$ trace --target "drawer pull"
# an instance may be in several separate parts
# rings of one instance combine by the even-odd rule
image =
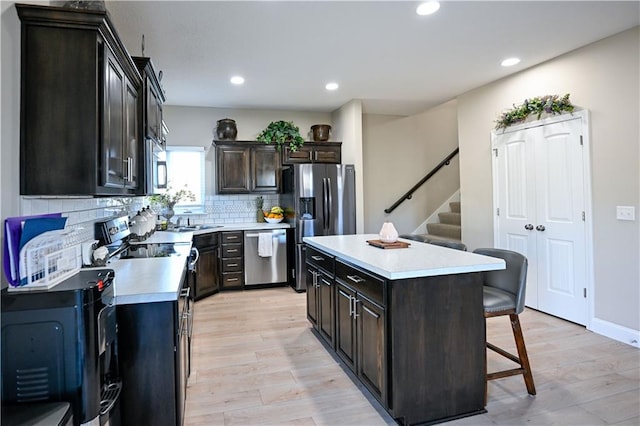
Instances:
[[[227,236],[226,238],[227,240],[238,239],[238,236]]]
[[[376,319],[379,319],[380,317],[381,316],[372,311],[365,306],[363,305],[362,307],[364,311],[368,313]]]
[[[312,255],[311,258],[316,261],[324,261],[324,258],[321,256],[316,255]]]
[[[239,280],[239,278],[230,278],[225,281],[229,282],[234,282]]]
[[[322,283],[326,284],[327,286],[331,286],[331,282],[325,279],[321,279]]]
[[[239,265],[236,263],[230,263],[226,265],[229,267],[236,267]]]
[[[228,249],[227,252],[230,253],[234,253],[238,251],[238,249]]]
[[[366,281],[366,280],[356,275],[347,275],[347,278],[352,281],[356,283],[362,283]]]

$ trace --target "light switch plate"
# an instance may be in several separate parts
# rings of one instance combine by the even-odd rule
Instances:
[[[633,206],[617,206],[616,209],[616,220],[630,221],[634,221],[635,219],[635,207]]]

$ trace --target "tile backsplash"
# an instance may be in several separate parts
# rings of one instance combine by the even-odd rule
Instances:
[[[93,240],[94,224],[97,220],[125,214],[131,217],[139,210],[150,204],[148,197],[112,197],[102,198],[80,197],[21,197],[21,215],[34,215],[48,213],[60,213],[67,218],[67,228],[80,231],[82,240]],[[183,223],[188,217],[191,224],[207,224],[248,223],[256,221],[256,194],[240,194],[238,195],[213,195],[205,197],[204,213],[198,214],[178,214],[173,218],[174,223],[177,217],[183,217]],[[267,194],[262,196],[264,200],[263,208],[267,209],[280,203],[278,194]]]

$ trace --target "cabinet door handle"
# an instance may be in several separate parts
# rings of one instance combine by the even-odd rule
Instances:
[[[316,261],[323,261],[324,259],[323,257],[316,255],[312,255],[311,258]]]
[[[544,229],[546,229],[544,225],[538,225],[536,228],[536,230],[542,232],[546,230]]]
[[[339,290],[339,294],[349,300],[349,316],[352,317],[353,315],[352,300],[352,296],[348,294],[341,290]]]
[[[364,311],[368,313],[376,319],[379,319],[380,317],[381,316],[367,308],[364,304],[362,307]]]
[[[347,278],[352,281],[356,283],[362,283],[366,281],[366,280],[356,275],[347,275]]]
[[[528,224],[523,227],[527,230],[532,230],[534,228],[532,224]]]
[[[357,313],[357,305],[360,301],[355,297],[352,297],[353,305],[353,319],[357,319],[356,318],[361,315]]]

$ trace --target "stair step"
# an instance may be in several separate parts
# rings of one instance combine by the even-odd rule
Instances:
[[[460,202],[458,201],[456,202],[450,202],[449,204],[451,212],[456,213],[460,213],[461,211],[460,206]]]
[[[457,212],[443,212],[438,214],[439,219],[440,223],[447,224],[457,225],[460,226],[461,224],[461,213]]]
[[[457,240],[461,240],[461,227],[457,225],[448,224],[440,223],[428,223],[427,226],[427,230],[429,235],[434,235]]]

